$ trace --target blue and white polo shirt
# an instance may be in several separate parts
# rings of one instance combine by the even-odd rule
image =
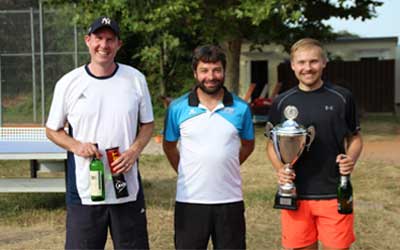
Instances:
[[[212,112],[200,103],[195,89],[171,103],[168,109],[165,124],[165,140],[171,142],[180,140],[179,146],[180,156],[178,171],[176,201],[181,202],[207,204],[217,204],[241,201],[243,200],[240,170],[239,154],[242,140],[254,140],[254,130],[251,117],[251,110],[247,103],[235,95],[230,93],[225,89],[223,100]]]

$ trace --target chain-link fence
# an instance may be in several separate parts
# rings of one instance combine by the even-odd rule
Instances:
[[[24,0],[22,1],[8,1],[0,6],[0,104],[0,126],[19,123],[30,124],[44,124],[48,113],[55,83],[62,75],[81,64],[86,63],[89,59],[86,47],[83,40],[85,30],[77,28],[65,12],[48,8],[42,1]]]

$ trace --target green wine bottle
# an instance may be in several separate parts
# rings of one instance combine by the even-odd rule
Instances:
[[[102,161],[95,156],[94,156],[90,164],[90,188],[91,200],[94,201],[103,201],[105,198],[104,174],[104,166]],[[95,144],[96,148],[98,148],[98,144]]]
[[[353,192],[352,185],[350,179],[350,175],[341,175],[340,178],[339,184],[337,190],[338,208],[338,212],[341,214],[351,214],[353,211]]]

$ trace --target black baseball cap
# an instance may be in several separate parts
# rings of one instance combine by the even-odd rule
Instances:
[[[120,33],[120,31],[118,23],[110,18],[106,16],[102,16],[95,20],[90,26],[88,30],[88,35],[95,32],[96,31],[101,28],[105,28],[104,27],[111,29],[114,32],[117,37],[119,37]]]

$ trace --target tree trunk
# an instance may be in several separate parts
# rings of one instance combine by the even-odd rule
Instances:
[[[240,38],[236,38],[236,39],[228,41],[224,41],[222,44],[223,49],[225,50],[227,62],[226,68],[225,81],[225,85],[228,89],[236,94],[238,94],[239,90],[239,80],[240,58],[242,41]]]
[[[159,88],[160,86],[160,91],[159,95],[162,96],[164,96],[166,92],[166,79],[165,66],[167,62],[166,51],[166,44],[164,40],[160,47],[160,60],[159,64],[160,68],[160,83]]]

